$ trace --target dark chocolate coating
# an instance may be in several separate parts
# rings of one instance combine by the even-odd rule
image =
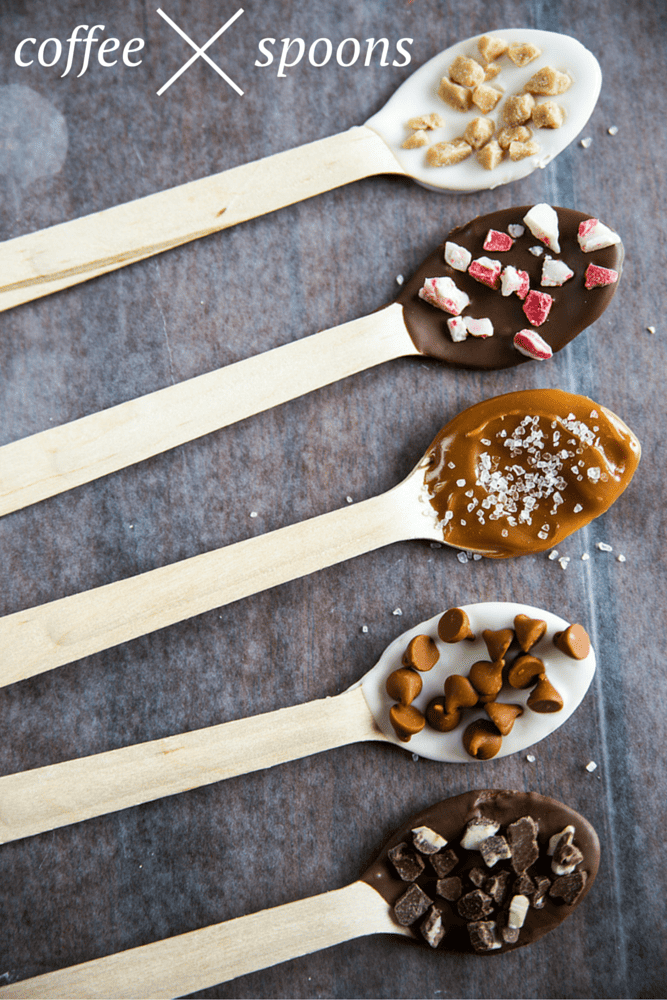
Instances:
[[[514,333],[532,327],[522,309],[523,301],[514,293],[508,296],[477,281],[466,272],[454,270],[444,260],[445,242],[451,241],[471,251],[473,260],[485,256],[529,273],[531,289],[548,293],[554,301],[547,319],[538,329],[540,335],[556,353],[597,319],[607,307],[619,283],[586,290],[583,276],[590,263],[617,271],[620,279],[624,254],[622,242],[591,253],[582,253],[577,240],[578,225],[592,215],[565,208],[558,208],[560,253],[549,250],[525,227],[524,235],[516,239],[511,251],[501,252],[483,250],[483,244],[489,228],[505,232],[510,224],[523,224],[523,218],[532,206],[528,205],[503,210],[477,217],[463,227],[454,229],[440,247],[431,254],[405,285],[397,299],[404,308],[404,319],[411,338],[421,353],[443,361],[451,366],[472,369],[502,369],[532,360],[516,350],[513,344]],[[486,339],[469,336],[462,342],[453,342],[446,324],[449,315],[420,298],[418,293],[426,278],[449,276],[471,299],[461,315],[479,318],[488,317],[494,325],[494,335]],[[540,284],[544,259],[547,254],[566,263],[575,274],[563,286],[547,287]],[[540,257],[530,253],[530,247],[543,246],[544,252]]]
[[[507,790],[480,790],[469,792],[444,800],[413,817],[394,834],[361,879],[372,886],[392,907],[405,890],[406,884],[396,874],[388,858],[388,850],[403,841],[412,842],[411,831],[416,826],[428,826],[446,839],[467,870],[477,866],[486,869],[479,851],[464,851],[458,843],[469,820],[481,816],[499,821],[502,830],[509,824],[528,814],[538,823],[539,860],[531,871],[536,874],[548,874],[553,879],[546,850],[550,837],[572,824],[575,829],[574,842],[584,856],[578,869],[587,872],[586,884],[575,905],[566,905],[547,897],[543,909],[530,907],[518,941],[512,944],[504,942],[501,948],[485,953],[473,952],[466,923],[459,915],[455,906],[436,896],[436,874],[427,863],[427,873],[417,880],[419,885],[442,909],[447,930],[439,950],[495,955],[532,943],[557,926],[576,908],[591,888],[599,867],[600,849],[597,833],[586,819],[564,804],[540,794]],[[496,874],[496,868],[489,868],[488,875]],[[419,940],[418,921],[414,926]]]

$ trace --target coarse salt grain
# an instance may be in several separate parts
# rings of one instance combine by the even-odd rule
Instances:
[[[607,130],[609,134],[613,136],[617,134],[618,132],[618,126],[613,125],[615,126],[610,126]]]
[[[403,613],[401,608],[397,607],[392,611],[392,615],[397,616],[402,616]]]
[[[599,542],[595,545],[600,551],[607,552],[612,552],[613,550],[612,546],[607,543],[603,542]]]
[[[594,761],[590,760],[586,766],[586,770],[590,773],[594,772],[597,768],[598,765]]]
[[[591,558],[590,557],[589,553],[586,552],[582,554],[581,559],[583,561],[587,561]]]
[[[621,554],[620,553],[617,557],[617,561],[621,563],[625,563],[626,559],[625,555]]]
[[[353,503],[353,499],[351,496],[347,496],[346,498],[346,502],[349,504]]]
[[[540,256],[544,253],[544,249],[539,246],[534,246],[528,249],[530,253],[535,256]]]
[[[560,557],[558,561],[560,566],[561,566],[562,570],[566,570],[568,565],[570,561],[570,557],[564,556],[565,557]]]
[[[558,558],[558,551],[554,549],[548,554],[548,559],[552,561],[553,561]]]
[[[258,512],[256,511],[251,511],[249,516],[252,518],[257,518],[258,516]]]
[[[526,761],[533,763],[535,762],[536,758],[533,754],[529,754],[527,755],[526,756]]]
[[[457,559],[460,563],[464,564],[468,562],[468,558],[464,551],[463,552],[459,551],[458,553],[457,551]]]
[[[650,334],[655,334],[656,330],[655,326],[649,326],[648,325],[647,330]]]
[[[591,137],[585,137],[580,141],[580,145],[584,148],[589,148],[593,141]]]
[[[417,762],[420,759],[418,754],[414,753],[413,752],[412,757],[413,762]]]
[[[400,274],[396,276],[396,281],[398,285],[402,285],[404,282],[404,275]]]
[[[361,632],[364,634],[368,633],[369,629],[367,625],[363,625],[361,628]]]

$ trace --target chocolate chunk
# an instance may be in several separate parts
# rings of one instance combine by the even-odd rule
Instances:
[[[552,898],[557,899],[561,899],[566,905],[574,905],[585,886],[588,874],[584,871],[576,871],[571,874],[566,875],[556,878],[548,891],[548,895]]]
[[[501,871],[487,878],[484,884],[484,891],[491,896],[494,901],[498,906],[502,905],[505,898],[510,877],[510,873],[506,871]]]
[[[394,914],[399,924],[403,926],[408,926],[413,923],[426,912],[433,902],[427,894],[416,884],[412,884],[408,888],[397,901],[394,907]]]
[[[534,908],[539,909],[543,908],[546,900],[546,896],[551,884],[551,880],[546,876],[538,876],[535,877],[535,892],[532,898],[532,904]]]
[[[443,878],[438,880],[436,884],[436,891],[439,896],[451,902],[457,901],[461,896],[463,891],[461,879],[457,876]]]
[[[496,925],[495,921],[475,921],[468,924],[468,930],[471,944],[476,951],[489,951],[499,946],[496,937]]]
[[[468,875],[471,882],[478,888],[482,888],[486,880],[487,874],[482,868],[476,866],[469,870]]]
[[[459,915],[468,921],[477,921],[491,913],[493,909],[493,899],[480,889],[476,889],[465,895],[458,901],[457,908]]]
[[[444,936],[446,931],[441,910],[436,905],[432,905],[425,920],[421,924],[420,929],[424,938],[431,948],[437,948]]]
[[[508,826],[507,831],[512,855],[511,864],[517,874],[524,872],[539,858],[539,848],[537,842],[537,825],[531,816],[524,816]]]
[[[514,895],[519,894],[530,897],[535,891],[536,887],[533,879],[528,874],[524,872],[513,882],[512,888],[512,892]]]
[[[506,859],[511,857],[510,848],[504,836],[497,835],[488,838],[480,844],[480,852],[484,861],[488,867],[492,867],[500,860]]]
[[[404,881],[414,881],[423,872],[425,865],[423,858],[405,842],[402,842],[387,853],[400,878]]]
[[[437,854],[431,855],[429,859],[438,877],[443,878],[451,872],[458,863],[458,857],[454,851],[450,848]]]

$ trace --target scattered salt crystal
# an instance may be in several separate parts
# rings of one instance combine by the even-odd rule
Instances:
[[[595,545],[600,551],[607,552],[612,552],[613,550],[612,546],[607,543],[603,542],[599,542]]]
[[[430,544],[430,548],[433,549],[438,549],[442,548],[442,544],[438,542],[431,542]]]
[[[580,504],[576,504],[574,508],[573,507],[574,513],[578,513],[582,511],[584,507]]]
[[[607,130],[609,134],[613,136],[617,134],[618,132],[618,126],[612,125],[614,126],[610,126]]]
[[[361,628],[361,632],[364,634],[368,633],[369,629],[367,625],[363,625]]]
[[[346,502],[349,504],[353,503],[353,499],[350,495],[346,496]]]
[[[468,559],[466,554],[463,552],[459,551],[458,553],[457,551],[457,558],[459,562],[463,564],[467,563]]]
[[[402,285],[404,282],[404,275],[400,274],[396,276],[396,281],[398,285]]]
[[[593,141],[591,137],[585,137],[580,141],[580,145],[584,148],[589,148]]]
[[[413,753],[412,756],[412,760],[415,762],[419,761],[419,755],[415,753]]]
[[[590,558],[589,554],[586,552],[582,554],[581,559],[583,561],[588,561]]]
[[[554,549],[548,554],[548,559],[552,561],[558,558],[558,551]]]
[[[529,252],[535,256],[540,256],[544,253],[544,249],[539,246],[534,246],[529,248]]]
[[[254,518],[258,517],[258,512],[256,511],[251,511],[249,516],[252,518]]]
[[[393,610],[392,614],[395,616],[401,616],[403,613],[401,608],[399,607],[398,607]]]
[[[617,561],[621,563],[625,563],[626,559],[625,555],[621,554],[620,553],[617,557]]]
[[[536,758],[533,754],[529,754],[527,755],[526,756],[526,760],[531,763],[535,763]]]
[[[473,555],[473,559],[474,561],[478,561],[482,559],[483,558],[481,554],[479,553],[474,553]]]
[[[655,326],[647,326],[647,331],[651,334],[655,334],[656,330]]]
[[[591,760],[586,766],[586,770],[590,773],[591,773],[596,770],[598,765],[593,761]]]
[[[459,487],[462,487],[466,485],[466,480],[462,478],[456,481],[456,485]]]
[[[565,556],[560,558],[559,558],[558,562],[563,570],[566,570],[568,565],[570,561],[570,557]]]
[[[525,231],[525,227],[521,225],[517,224],[510,224],[508,227],[508,231],[510,235],[514,238],[518,238],[522,236]]]

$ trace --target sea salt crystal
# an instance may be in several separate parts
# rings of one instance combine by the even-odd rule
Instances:
[[[458,553],[457,551],[457,558],[460,563],[464,564],[468,562],[468,558],[464,551],[463,552],[459,551]]]
[[[582,554],[581,559],[583,561],[588,561],[590,558],[589,554],[586,552]]]
[[[528,249],[530,253],[535,256],[541,256],[544,252],[544,248],[539,246],[534,246]]]
[[[400,274],[396,276],[396,281],[399,286],[403,284],[404,282],[404,275]]]
[[[580,145],[584,148],[589,148],[593,141],[591,137],[585,137],[580,141]]]
[[[586,766],[586,770],[590,773],[594,772],[597,768],[598,765],[594,761],[590,760]]]
[[[618,132],[618,126],[613,125],[615,126],[610,126],[607,130],[609,134],[613,136],[617,134]]]
[[[617,557],[617,561],[621,563],[625,563],[626,559],[625,555],[621,554],[620,553]]]
[[[258,512],[256,511],[251,511],[249,515],[252,518],[257,518],[258,516]]]
[[[397,616],[402,616],[403,613],[401,608],[397,607],[392,611],[392,615]]]
[[[587,471],[588,478],[591,482],[595,482],[599,481],[600,477],[601,471],[599,467],[590,467]]]
[[[612,552],[613,550],[612,546],[607,543],[603,542],[599,542],[595,545],[600,551],[607,552]]]
[[[455,482],[458,487],[462,487],[466,485],[466,480],[464,479],[459,479]]]
[[[534,763],[536,759],[535,755],[531,754],[527,754],[529,755],[526,755],[526,761],[531,762],[529,763]]]
[[[554,549],[548,554],[548,559],[552,561],[553,561],[558,558],[558,551]]]
[[[565,556],[560,558],[559,558],[558,562],[563,570],[566,570],[568,565],[570,561],[570,557]]]
[[[368,633],[369,629],[367,625],[363,625],[361,628],[361,632],[364,634]]]

